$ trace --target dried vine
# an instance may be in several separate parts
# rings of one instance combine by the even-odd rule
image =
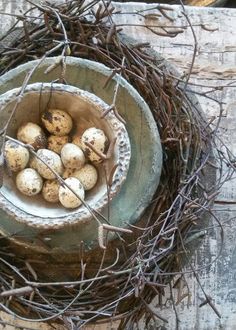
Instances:
[[[164,158],[163,171],[160,185],[151,203],[142,217],[128,229],[121,230],[122,238],[107,243],[103,230],[115,230],[108,224],[99,225],[99,241],[101,249],[96,252],[96,262],[89,263],[89,258],[81,241],[79,261],[76,266],[80,268],[80,277],[68,281],[48,280],[40,269],[53,261],[60,271],[61,264],[54,260],[25,260],[14,252],[11,245],[5,237],[1,238],[0,278],[1,284],[1,309],[24,320],[39,321],[47,321],[56,320],[62,322],[68,327],[73,324],[79,328],[91,322],[102,322],[107,319],[120,320],[120,329],[131,328],[144,315],[148,321],[153,318],[157,318],[164,322],[168,321],[149,305],[154,296],[159,296],[160,302],[165,288],[169,285],[172,297],[173,275],[180,275],[179,281],[184,281],[184,273],[193,272],[198,280],[197,270],[190,265],[187,270],[183,269],[183,257],[189,259],[187,243],[193,239],[202,226],[206,225],[205,218],[211,215],[222,230],[221,224],[211,211],[212,204],[223,183],[231,178],[234,172],[234,165],[219,147],[218,129],[222,113],[222,104],[218,103],[220,110],[219,118],[213,119],[211,123],[207,123],[195,101],[190,95],[195,93],[189,88],[189,80],[196,53],[196,47],[188,76],[184,80],[160,57],[150,49],[148,44],[125,39],[121,33],[121,26],[115,24],[113,20],[116,10],[110,3],[95,0],[90,2],[73,0],[61,5],[37,5],[32,3],[32,9],[23,15],[17,15],[17,22],[24,23],[19,36],[16,24],[7,34],[18,33],[17,38],[7,45],[5,36],[0,40],[1,44],[0,74],[32,59],[39,59],[38,64],[26,78],[20,92],[18,102],[37,67],[49,56],[58,55],[58,61],[46,70],[45,74],[61,66],[61,73],[57,81],[65,83],[66,61],[67,56],[77,56],[103,63],[113,70],[105,85],[109,84],[115,75],[120,75],[129,81],[138,91],[147,102],[153,114],[161,136]],[[159,25],[159,33],[150,26],[145,27],[160,36],[173,37],[187,27],[191,27],[196,46],[196,39],[192,25],[183,7],[183,12],[187,22],[185,27],[176,27],[171,24],[171,29]],[[164,5],[156,5],[160,15],[173,22],[172,17],[168,14],[174,9]],[[116,94],[120,85],[116,85],[113,101],[109,110],[122,120],[116,109]],[[224,162],[228,165],[228,171],[225,176],[221,170],[216,180],[215,173],[216,168],[221,169]],[[206,301],[219,316],[211,299],[204,291]],[[212,172],[212,180],[206,182],[206,172]],[[6,136],[7,125],[1,133]],[[213,158],[213,148],[218,156]],[[145,12],[138,12],[137,15],[146,15]],[[128,235],[132,229],[133,237]],[[178,302],[186,296],[180,296]],[[178,325],[178,316],[176,311],[176,319]]]

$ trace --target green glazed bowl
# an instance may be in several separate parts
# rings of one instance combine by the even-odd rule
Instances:
[[[126,227],[130,224],[135,224],[151,201],[158,186],[162,167],[162,149],[157,126],[148,106],[136,90],[124,79],[117,75],[106,84],[108,77],[112,74],[112,70],[100,63],[73,57],[66,57],[66,72],[65,79],[69,85],[74,86],[94,94],[103,100],[108,105],[112,104],[114,89],[118,79],[120,83],[116,103],[120,115],[125,119],[131,147],[131,158],[127,177],[120,190],[109,205],[102,210],[102,215],[107,218],[113,226]],[[84,223],[82,227],[75,224],[61,228],[42,229],[33,227],[18,221],[14,216],[10,218],[3,208],[0,211],[0,229],[3,234],[12,237],[17,243],[45,252],[61,251],[70,252],[77,252],[82,240],[86,249],[92,249],[97,246],[98,226],[94,220]],[[12,70],[0,77],[0,94],[21,86],[27,73],[39,62],[31,61]],[[58,59],[52,57],[45,60],[36,70],[29,83],[50,82],[57,80],[60,75],[60,69],[56,69],[47,74],[44,72]],[[113,239],[112,234],[108,238]]]

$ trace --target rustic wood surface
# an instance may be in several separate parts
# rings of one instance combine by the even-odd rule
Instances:
[[[187,275],[187,283],[192,293],[190,301],[186,296],[177,306],[177,311],[180,321],[179,330],[202,330],[221,329],[232,330],[236,329],[236,185],[236,180],[224,185],[215,205],[215,211],[222,221],[225,233],[223,250],[220,258],[210,267],[199,272],[200,280],[205,290],[212,298],[222,318],[217,317],[208,304],[200,308],[199,306],[203,300],[203,294],[193,275]],[[200,84],[211,86],[229,86],[223,91],[213,95],[224,100],[224,118],[221,124],[222,130],[222,137],[232,151],[236,154],[236,22],[236,9],[222,9],[186,7],[188,15],[193,25],[198,42],[198,50],[191,81]],[[144,27],[129,26],[124,28],[124,32],[135,38],[138,36],[139,41],[149,41],[151,45],[167,59],[176,66],[181,73],[189,70],[193,52],[193,36],[189,27],[183,33],[174,38],[165,38],[157,36]],[[219,252],[221,239],[216,225],[204,237],[202,247],[194,254],[193,263],[196,269],[210,263]],[[156,24],[156,20],[141,18],[135,14],[137,10],[145,10],[150,9],[148,13],[154,13],[155,4],[133,3],[121,4],[115,3],[118,8],[127,15],[115,15],[116,24],[130,23],[135,24]],[[29,5],[23,0],[0,0],[0,12],[18,13],[27,9]],[[168,291],[165,298],[167,306],[157,311],[170,321],[161,329],[175,330],[175,315],[169,300]],[[3,329],[18,329],[17,325],[21,324],[21,328],[40,329],[53,329],[45,324],[20,323],[2,313],[1,318],[11,324]],[[218,108],[214,102],[203,97],[199,97],[203,109],[208,117],[217,116]],[[174,11],[171,15],[176,19],[173,25],[178,26],[187,25],[186,19],[183,15],[181,7],[173,5]],[[0,16],[0,34],[7,30],[13,22],[13,18],[6,16]],[[95,329],[112,329],[111,323],[106,326],[103,325]],[[175,299],[179,299],[178,288],[175,288]],[[168,25],[172,24],[167,20],[162,18],[162,23]],[[151,329],[156,329],[158,325],[154,325]],[[62,329],[57,324],[56,329]],[[155,300],[152,306],[156,306]]]

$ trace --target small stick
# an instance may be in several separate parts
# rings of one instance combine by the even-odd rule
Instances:
[[[4,170],[4,154],[2,151],[0,154],[0,188],[1,188],[3,184]]]
[[[107,160],[107,156],[103,153],[99,151],[90,143],[86,141],[83,143],[90,148],[90,150],[91,148],[93,152],[103,160]]]
[[[111,111],[114,110],[114,106],[115,108],[114,104],[113,104],[109,106],[102,114],[100,118],[102,119],[106,117],[105,116]]]
[[[221,318],[221,315],[215,306],[212,301],[212,298],[210,296],[206,295],[206,299],[198,306],[201,307],[207,304],[211,305],[210,306],[214,311],[216,315],[220,318]]]
[[[120,73],[121,69],[122,68],[117,68],[119,69],[113,69],[112,72],[107,78],[103,86],[103,88],[106,88],[111,79],[115,76],[116,73]]]
[[[103,225],[100,225],[98,228],[98,239],[99,247],[104,250],[106,249],[106,246],[104,244],[104,236]]]
[[[61,26],[64,36],[64,43],[65,45],[69,45],[70,42],[69,41],[67,34],[67,32],[61,18],[59,13],[55,9],[51,7],[46,6],[44,7],[48,8],[54,12],[59,22],[59,23]]]
[[[98,5],[98,8],[95,14],[96,22],[95,23],[99,22],[101,17],[100,17],[102,9],[102,5],[100,2]]]
[[[126,122],[123,118],[122,116],[121,118],[121,116],[118,112],[116,107],[114,107],[114,111],[113,109],[114,114],[117,118],[117,119],[123,123],[125,126]]]
[[[119,232],[131,234],[134,232],[132,230],[124,228],[114,226],[106,224],[101,225],[103,226],[103,229],[107,229],[105,230],[109,231]]]
[[[55,34],[50,24],[49,25],[49,20],[47,12],[44,12],[43,18],[44,16],[44,22],[46,26],[54,38]]]
[[[109,159],[110,159],[114,151],[115,143],[116,145],[117,138],[115,137],[110,143],[108,149],[108,150],[106,154],[106,158]]]
[[[119,259],[120,253],[119,249],[117,247],[116,250],[116,255],[117,253],[115,261],[109,266],[105,268],[101,269],[101,271],[104,271],[102,272],[107,271],[108,271],[108,270],[113,268],[117,263]]]
[[[28,43],[32,42],[31,41],[31,39],[28,31],[27,24],[26,20],[23,21],[23,25],[25,36],[25,37]]]
[[[111,111],[113,111],[116,118],[124,124],[126,124],[126,122],[121,116],[118,112],[116,106],[116,101],[119,88],[120,84],[120,79],[122,71],[123,68],[124,70],[125,57],[123,57],[122,61],[121,68],[115,69],[108,78],[105,83],[105,86],[107,86],[108,82],[111,80],[115,73],[119,72],[119,75],[114,89],[114,93],[113,100],[111,105],[101,116],[101,118],[103,118]]]
[[[63,58],[62,56],[58,56],[58,57],[54,63],[47,68],[44,72],[46,74],[50,73],[52,71],[59,66],[62,62]]]
[[[113,177],[116,170],[118,166],[118,164],[115,164],[112,169],[109,175],[108,182],[108,186],[111,187],[113,182]]]
[[[4,297],[2,298],[13,296],[22,296],[27,294],[31,294],[34,290],[31,286],[26,286],[24,287],[15,289],[4,291],[0,293],[0,297]]]
[[[12,290],[15,289],[16,281],[14,278],[11,282],[11,286]],[[7,304],[5,304],[9,307],[10,302],[12,301],[13,297],[11,294],[8,300],[7,299]]]
[[[149,312],[156,317],[166,323],[168,323],[168,320],[166,319],[162,316],[157,313],[154,307],[153,307],[145,301],[145,300],[141,295],[140,297],[141,299]]]
[[[108,31],[106,39],[106,44],[110,44],[112,40],[112,38],[116,33],[116,25],[114,24],[112,24],[109,31]]]
[[[134,233],[132,232],[134,231],[124,228],[122,228],[106,224],[100,224],[98,228],[98,239],[99,247],[104,250],[106,249],[106,246],[104,244],[104,229],[108,231],[117,232],[125,233],[130,234]]]
[[[38,277],[36,273],[28,261],[25,261],[25,264],[28,269],[32,275],[35,281],[37,281]]]

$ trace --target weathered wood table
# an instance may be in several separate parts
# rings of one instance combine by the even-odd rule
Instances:
[[[187,282],[192,294],[191,299],[185,298],[181,300],[178,294],[178,288],[175,289],[176,301],[180,299],[176,307],[180,322],[180,330],[215,330],[220,329],[231,330],[236,329],[236,181],[233,179],[223,186],[215,205],[215,212],[222,222],[225,234],[222,253],[219,259],[209,267],[204,268],[199,272],[200,280],[205,290],[213,299],[215,305],[221,316],[219,319],[209,306],[198,307],[203,300],[203,295],[199,285],[192,274],[187,275]],[[187,14],[193,26],[197,40],[197,55],[193,69],[191,82],[199,85],[198,90],[199,94],[207,90],[205,86],[223,86],[221,91],[209,95],[215,98],[220,98],[224,103],[224,117],[221,123],[222,131],[222,137],[232,152],[236,153],[236,9],[225,9],[186,7]],[[132,3],[120,4],[116,2],[116,7],[127,15],[115,15],[116,24],[124,25],[124,32],[142,42],[148,42],[167,59],[176,66],[180,72],[188,72],[191,63],[193,52],[193,35],[180,6],[173,6],[174,10],[169,14],[176,18],[173,24],[166,19],[161,19],[161,24],[175,28],[181,26],[186,26],[185,31],[173,38],[160,37],[151,32],[145,25],[153,26],[154,31],[157,21],[150,15],[146,18],[136,15],[137,11],[144,11],[150,14],[155,13],[156,4]],[[204,237],[202,247],[194,254],[193,263],[196,269],[210,263],[218,254],[221,244],[221,240],[217,225],[212,224]],[[52,329],[49,325],[19,322],[1,313],[1,319],[9,324],[5,329]],[[18,1],[2,0],[0,4],[0,12],[19,13],[20,9],[26,10],[29,5],[23,0]],[[160,329],[175,329],[175,315],[166,293],[166,307],[158,311],[162,315],[169,320],[168,324]],[[208,117],[217,116],[218,112],[217,104],[211,99],[198,95],[202,107]],[[0,16],[0,34],[5,32],[13,22],[15,18],[8,16]],[[110,324],[96,327],[96,329],[112,329]],[[56,329],[61,329],[57,324]],[[157,329],[157,325],[151,328]],[[156,306],[154,301],[152,306]]]

